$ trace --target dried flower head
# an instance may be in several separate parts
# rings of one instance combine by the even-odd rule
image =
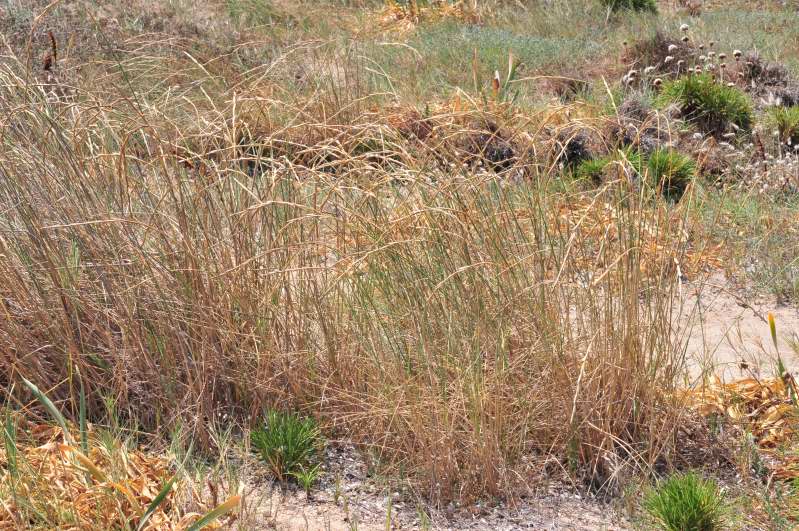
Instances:
[[[711,50],[711,51],[708,52],[708,57],[712,58],[715,57],[715,52]]]
[[[698,47],[700,51],[701,50],[704,50],[704,44],[700,43]]]
[[[659,78],[657,78],[653,80],[653,85],[656,87],[660,87],[662,84],[662,80]]]
[[[729,87],[735,87],[735,83],[731,82],[728,82],[726,85]]]
[[[733,52],[733,56],[737,59],[740,59],[742,55],[742,53],[739,49],[735,49]]]
[[[722,53],[724,52],[720,53],[719,54],[718,56],[721,61],[725,60],[727,56],[726,53]]]
[[[689,42],[689,37],[686,35],[685,35],[681,38],[682,42],[686,43]]]
[[[698,59],[702,62],[706,62],[707,61],[707,57],[704,55],[700,55]]]
[[[652,73],[655,69],[655,67],[653,66],[649,66],[644,69],[644,74],[647,75]]]
[[[664,64],[667,64],[673,61],[674,59],[674,57],[672,56],[666,56],[664,60]]]
[[[668,52],[671,53],[677,50],[678,46],[674,44],[670,44],[668,47]]]
[[[680,31],[685,32],[687,32],[689,28],[688,24],[683,23],[680,27]]]
[[[725,69],[727,65],[727,64],[723,62],[719,64],[719,67],[723,69]]]

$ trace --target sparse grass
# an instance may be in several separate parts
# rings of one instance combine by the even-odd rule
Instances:
[[[718,531],[724,528],[724,498],[714,480],[700,478],[696,473],[676,474],[661,482],[653,491],[648,494],[644,503],[645,508],[658,527],[667,531]]]

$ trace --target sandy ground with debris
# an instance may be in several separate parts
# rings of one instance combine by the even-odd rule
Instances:
[[[793,347],[799,348],[799,311],[796,307],[779,304],[775,297],[753,296],[734,286],[719,274],[715,274],[700,286],[691,286],[684,290],[680,328],[682,333],[687,335],[687,355],[689,372],[694,384],[703,375],[716,374],[726,382],[751,376],[775,376],[778,353],[773,344],[767,319],[768,313],[775,315],[779,354],[787,368],[795,374],[799,367],[799,355]]]
[[[323,476],[309,498],[293,484],[283,488],[269,478],[267,474],[243,478],[245,485],[245,517],[239,523],[239,529],[272,529],[284,531],[371,531],[429,529],[445,531],[474,530],[506,531],[527,529],[542,530],[624,530],[632,528],[629,523],[616,509],[599,500],[589,498],[566,485],[553,483],[550,488],[534,497],[522,498],[512,507],[503,504],[487,505],[479,503],[467,509],[451,506],[423,514],[418,507],[397,492],[387,491],[378,479],[370,476],[367,467],[355,449],[348,445],[330,445],[326,450]],[[242,469],[258,470],[263,467],[246,467]]]

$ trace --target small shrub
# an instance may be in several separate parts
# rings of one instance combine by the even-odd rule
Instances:
[[[605,157],[598,159],[593,159],[582,161],[575,170],[575,176],[580,179],[588,180],[598,184],[601,181],[604,174],[604,169],[609,162],[609,158]]]
[[[639,152],[630,148],[626,148],[604,157],[582,161],[575,170],[575,176],[582,179],[586,179],[598,183],[603,179],[610,164],[616,164],[620,171],[631,173],[635,176],[639,176],[642,172],[642,158]]]
[[[750,131],[753,120],[753,114],[751,102],[743,92],[736,88],[717,83],[711,76],[703,74],[687,76],[664,83],[659,102],[662,106],[674,102],[680,105],[682,112],[686,118],[696,123],[699,128],[708,133],[719,136],[728,131],[732,124],[745,131]]]
[[[673,475],[661,483],[648,494],[644,502],[644,507],[647,512],[655,521],[660,529],[671,531],[713,531],[722,529],[724,517],[724,499],[716,483],[712,480],[702,478],[694,473]]]
[[[779,134],[779,139],[781,143],[791,146],[799,145],[799,107],[774,107],[768,113],[768,122]]]
[[[692,158],[676,151],[665,149],[658,149],[651,154],[647,162],[648,175],[654,185],[658,187],[666,198],[676,200],[680,198],[696,174],[696,164]]]
[[[614,11],[622,9],[640,11],[657,12],[657,7],[656,0],[601,0],[602,5]]]
[[[271,410],[266,413],[266,419],[263,427],[253,430],[251,434],[251,443],[260,456],[268,465],[278,480],[282,481],[289,476],[303,476],[306,470],[315,470],[311,464],[315,459],[321,446],[321,434],[318,426],[314,420],[309,418],[301,418],[294,414]]]

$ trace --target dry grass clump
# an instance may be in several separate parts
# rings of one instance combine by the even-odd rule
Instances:
[[[568,213],[574,197],[552,194],[549,165],[528,164],[529,184],[512,185],[494,172],[454,171],[429,164],[428,151],[405,148],[423,140],[388,135],[364,113],[343,122],[343,108],[312,118],[285,103],[245,92],[246,85],[210,101],[171,100],[174,105],[112,105],[87,87],[76,103],[50,102],[8,67],[2,71],[4,134],[2,155],[0,269],[7,280],[0,289],[3,304],[2,377],[9,386],[24,376],[44,389],[72,415],[76,386],[70,375],[79,370],[86,385],[90,413],[97,415],[104,398],[112,398],[119,416],[161,434],[180,424],[202,449],[214,448],[208,427],[224,414],[247,423],[270,404],[290,404],[310,412],[366,449],[382,469],[400,471],[421,492],[438,501],[510,494],[536,479],[539,465],[551,454],[576,475],[599,487],[615,484],[619,469],[630,466],[645,470],[669,455],[681,414],[670,393],[682,366],[682,350],[671,330],[672,296],[684,243],[669,242],[672,256],[650,260],[650,235],[675,234],[677,218],[649,213],[649,191],[616,184],[579,200],[588,210]],[[325,147],[309,142],[296,148],[302,157],[276,156],[250,133],[244,101],[266,113],[288,115],[284,131],[325,133]],[[178,161],[173,146],[196,145],[203,138],[213,138],[201,170]],[[438,138],[444,146],[469,128],[452,112],[424,139]],[[522,137],[530,150],[549,141],[533,128]],[[182,110],[194,119],[194,130],[175,120]],[[267,130],[273,146],[283,139],[276,128]],[[501,106],[485,110],[501,123]],[[591,220],[595,209],[603,213],[601,227]],[[359,155],[355,146],[378,142]],[[501,127],[492,134],[509,143]]]

